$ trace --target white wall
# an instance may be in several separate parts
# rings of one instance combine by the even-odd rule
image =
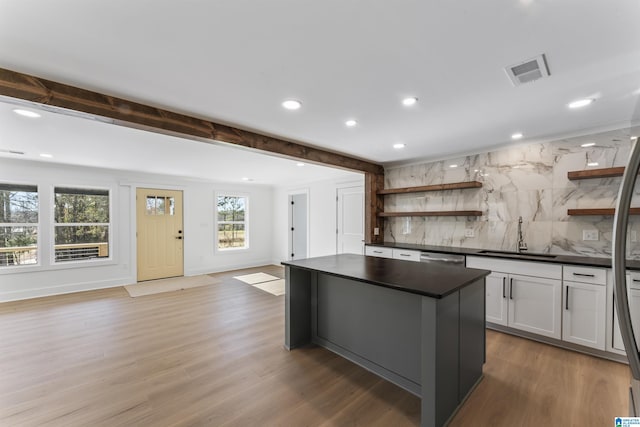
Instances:
[[[205,182],[169,176],[145,174],[104,169],[64,166],[43,162],[33,162],[0,158],[0,183],[37,184],[40,192],[41,206],[39,237],[41,241],[40,266],[0,267],[0,301],[5,301],[131,284],[136,282],[135,251],[135,187],[143,187],[176,189],[184,191],[184,270],[185,276],[269,264],[272,258],[273,189],[267,186]],[[51,265],[48,261],[52,239],[51,230],[51,213],[46,211],[45,206],[51,206],[53,187],[74,185],[106,187],[112,190],[112,216],[113,238],[111,247],[112,259],[108,261],[87,261],[73,264]],[[215,206],[214,197],[216,192],[231,192],[249,195],[249,230],[250,248],[246,250],[222,252],[215,251]]]
[[[308,192],[309,226],[309,257],[314,257],[335,254],[337,247],[336,225],[337,219],[337,188],[364,185],[364,175],[354,173],[353,175],[347,178],[319,181],[299,186],[285,186],[276,188],[274,192],[273,252],[272,264],[277,264],[289,258],[288,225],[289,205],[288,196],[295,193]]]

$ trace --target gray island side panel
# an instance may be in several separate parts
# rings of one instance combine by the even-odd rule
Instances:
[[[357,355],[371,363],[384,368],[418,385],[420,384],[420,348],[421,296],[324,274],[318,274],[317,289],[317,335],[314,340],[320,339]]]

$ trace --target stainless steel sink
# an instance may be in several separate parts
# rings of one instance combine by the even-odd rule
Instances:
[[[528,259],[536,258],[543,259],[553,259],[557,257],[557,255],[549,254],[530,253],[524,252],[519,253],[515,252],[503,251],[483,250],[478,252],[480,254],[501,256]]]

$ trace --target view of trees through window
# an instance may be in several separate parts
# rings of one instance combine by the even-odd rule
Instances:
[[[217,197],[217,219],[218,229],[217,231],[218,249],[244,248],[248,247],[247,231],[246,224],[246,215],[247,197],[222,195]]]
[[[24,265],[37,263],[38,221],[38,211],[39,207],[37,187],[20,185],[0,184],[0,266]]]
[[[54,217],[55,221],[55,262],[95,258],[109,257],[109,190],[65,188],[56,187],[55,194]]]

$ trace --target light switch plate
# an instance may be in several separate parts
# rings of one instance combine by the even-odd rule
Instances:
[[[379,235],[379,231],[380,232],[378,227],[375,227],[374,230],[374,235],[377,235],[375,236]]]
[[[474,237],[474,230],[472,229],[465,229],[465,237]]]
[[[583,241],[598,241],[599,239],[599,234],[598,230],[583,230]]]

